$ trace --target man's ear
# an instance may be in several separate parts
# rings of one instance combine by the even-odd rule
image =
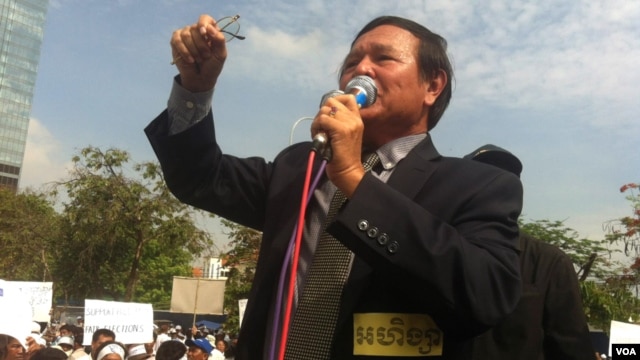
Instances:
[[[426,106],[432,106],[435,102],[438,97],[444,89],[448,81],[447,76],[444,70],[440,69],[434,71],[430,79],[426,83],[425,96],[424,101]]]

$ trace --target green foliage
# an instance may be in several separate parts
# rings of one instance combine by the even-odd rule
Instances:
[[[45,195],[30,191],[17,194],[7,188],[0,187],[0,254],[0,278],[8,280],[33,281],[53,281],[50,268],[55,259],[52,255],[52,251],[57,245],[59,216]]]
[[[0,279],[26,281],[54,281],[54,297],[64,299],[65,303],[81,304],[85,298],[152,303],[155,309],[169,309],[173,276],[190,276],[192,259],[210,247],[213,243],[208,234],[197,228],[193,219],[194,210],[173,197],[165,185],[158,165],[150,162],[132,165],[132,170],[127,168],[130,158],[127,152],[116,149],[102,150],[88,146],[72,159],[73,165],[68,178],[57,183],[48,195],[62,195],[63,200],[57,207],[54,199],[32,191],[16,194],[0,187],[0,249],[3,255],[0,259]]]
[[[222,220],[222,224],[228,229],[231,249],[223,258],[226,267],[230,268],[228,279],[226,283],[225,294],[225,312],[227,315],[227,319],[224,325],[224,330],[228,333],[234,334],[238,332],[240,327],[238,309],[238,300],[248,298],[251,287],[254,277],[261,242],[262,234],[258,231],[236,224],[226,220]]]
[[[86,147],[74,159],[69,179],[57,185],[65,190],[68,201],[63,203],[61,233],[61,243],[56,254],[59,259],[67,259],[58,263],[54,271],[59,280],[58,287],[63,293],[65,298],[79,300],[88,298],[124,301],[150,302],[156,309],[169,308],[173,276],[190,275],[190,261],[213,243],[208,235],[195,226],[192,217],[194,210],[173,197],[165,185],[157,164],[153,163],[136,164],[133,168],[138,177],[134,178],[127,175],[125,167],[130,160],[128,152],[116,149],[102,150],[92,147]]]
[[[134,296],[136,302],[153,304],[154,309],[159,310],[169,310],[171,297],[173,276],[191,276],[192,272],[191,264],[192,256],[188,251],[173,251],[163,248],[161,243],[157,241],[151,241],[145,245],[144,256],[140,264],[139,279],[139,285],[135,290]]]
[[[630,281],[624,277],[612,277],[604,281],[585,281],[580,283],[584,310],[589,324],[608,333],[610,326],[612,320],[626,322],[631,318],[637,321],[640,314],[640,303],[636,295],[629,290]]]

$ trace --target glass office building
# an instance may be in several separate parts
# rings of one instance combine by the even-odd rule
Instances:
[[[17,191],[24,155],[33,95],[48,4],[49,0],[0,0],[0,186],[7,186]]]

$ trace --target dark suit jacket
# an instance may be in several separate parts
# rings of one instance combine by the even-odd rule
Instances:
[[[536,239],[526,234],[521,234],[521,269],[523,285],[523,293],[516,310],[496,327],[478,337],[474,342],[474,360],[495,359],[543,360],[547,359],[578,360],[595,358],[595,350],[592,345],[586,318],[583,309],[579,283],[571,259],[559,248]]]
[[[428,314],[435,320],[443,335],[431,337],[431,341],[444,343],[444,359],[467,359],[470,355],[470,339],[498,322],[515,307],[520,295],[517,219],[521,210],[522,188],[518,177],[494,167],[472,161],[440,157],[428,136],[400,162],[386,185],[368,173],[328,230],[356,254],[353,267],[343,294],[343,304],[335,333],[332,359],[353,359],[354,338],[360,329],[353,329],[353,313],[383,313]],[[239,158],[223,154],[216,144],[212,115],[183,133],[167,136],[166,111],[144,129],[162,166],[169,189],[182,201],[263,232],[260,256],[239,339],[236,359],[261,359],[264,349],[268,315],[289,239],[296,221],[310,143],[295,144],[281,152],[272,163],[260,158]],[[409,340],[408,334],[400,334],[396,339],[397,344]],[[376,227],[375,236],[371,237],[368,229]],[[368,224],[364,232],[360,226],[363,220]]]

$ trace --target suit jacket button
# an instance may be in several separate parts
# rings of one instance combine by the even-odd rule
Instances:
[[[357,225],[359,230],[364,231],[365,231],[369,228],[369,224],[367,220],[361,219],[363,220],[359,220]]]
[[[379,232],[378,228],[376,227],[372,227],[367,230],[367,236],[370,238],[376,238]]]
[[[384,233],[382,233],[377,239],[378,244],[382,246],[386,245],[388,243],[389,239],[389,238],[388,234]]]
[[[398,252],[399,246],[398,242],[394,241],[388,245],[387,250],[390,254],[394,254]]]

